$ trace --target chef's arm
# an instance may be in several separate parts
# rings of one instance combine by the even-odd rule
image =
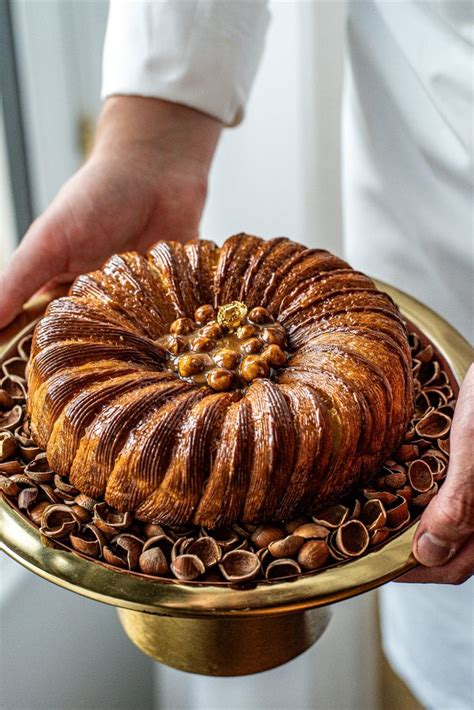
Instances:
[[[27,299],[39,289],[70,280],[80,273],[95,269],[112,253],[134,249],[143,251],[159,239],[184,240],[199,236],[199,223],[207,192],[208,172],[222,128],[240,122],[261,55],[269,16],[265,1],[255,0],[251,2],[210,0],[195,0],[151,2],[111,0],[104,51],[103,92],[104,104],[98,124],[94,148],[86,163],[61,189],[49,207],[30,227],[0,278],[0,329],[12,320]]]

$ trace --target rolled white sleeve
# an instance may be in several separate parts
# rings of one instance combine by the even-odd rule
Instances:
[[[138,95],[159,98],[189,106],[219,119],[226,125],[237,125],[242,119],[245,107],[261,57],[270,16],[266,0],[111,0],[104,48],[102,98],[116,94]]]

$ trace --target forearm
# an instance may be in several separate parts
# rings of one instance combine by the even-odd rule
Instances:
[[[158,162],[161,170],[177,163],[194,173],[196,177],[206,181],[209,169],[223,126],[221,122],[201,112],[188,107],[158,99],[135,96],[113,96],[106,99],[98,122],[93,156],[101,159],[107,157],[129,157],[148,149],[151,153],[150,157]]]

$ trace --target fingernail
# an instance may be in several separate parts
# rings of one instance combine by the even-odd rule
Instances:
[[[417,542],[415,555],[419,562],[426,566],[433,567],[441,565],[448,561],[455,551],[451,544],[440,539],[426,530],[420,537]]]

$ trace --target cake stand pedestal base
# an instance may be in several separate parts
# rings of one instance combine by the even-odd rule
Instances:
[[[183,671],[213,676],[240,676],[264,671],[285,663],[308,649],[322,634],[328,625],[331,615],[331,607],[322,607],[288,615],[239,618],[218,617],[202,618],[189,618],[165,616],[134,611],[122,608],[118,608],[118,616],[126,633],[136,646],[159,662]]]

